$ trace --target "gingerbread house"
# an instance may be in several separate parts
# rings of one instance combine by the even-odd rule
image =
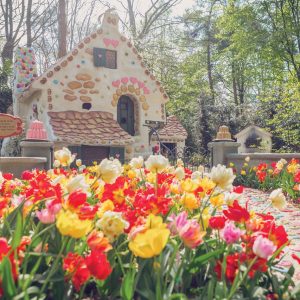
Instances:
[[[149,134],[153,125],[160,129],[167,123],[165,108],[168,97],[162,85],[148,69],[131,41],[120,33],[118,27],[119,19],[116,13],[109,11],[103,14],[103,20],[99,29],[88,36],[69,53],[39,77],[36,71],[36,63],[32,49],[21,47],[17,49],[15,58],[14,113],[24,119],[26,129],[35,118],[44,123],[49,139],[54,142],[55,148],[68,147],[87,163],[107,157],[116,155],[123,160],[139,155],[147,156],[156,142],[154,137]],[[178,143],[178,147],[183,147],[186,133],[180,124],[182,133],[179,140],[177,134],[178,126],[166,128],[160,132],[168,139],[173,136],[172,143]]]

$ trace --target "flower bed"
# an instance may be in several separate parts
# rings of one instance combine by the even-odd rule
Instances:
[[[284,226],[278,226],[271,215],[257,214],[240,205],[237,200],[242,196],[243,188],[231,186],[235,177],[231,169],[224,166],[214,167],[208,178],[200,171],[192,172],[182,166],[180,161],[176,167],[169,166],[167,159],[159,155],[151,156],[145,163],[141,157],[133,159],[129,165],[121,166],[118,160],[103,160],[100,164],[87,168],[77,161],[77,169],[68,168],[74,159],[68,149],[54,153],[57,159],[53,170],[24,172],[21,179],[14,179],[11,174],[0,174],[0,206],[1,228],[0,249],[1,295],[6,299],[74,299],[86,297],[109,299],[242,299],[247,298],[266,299],[299,298],[292,279],[293,267],[280,276],[273,269],[281,259],[283,250],[289,242]],[[284,196],[279,195],[280,203],[273,201],[276,206],[284,206]]]
[[[299,160],[293,159],[289,162],[283,159],[279,160],[277,163],[273,163],[269,165],[265,163],[261,163],[258,165],[253,167],[249,167],[249,159],[246,158],[245,162],[241,170],[237,175],[235,182],[236,184],[240,184],[248,187],[260,189],[266,191],[271,191],[275,189],[282,189],[282,191],[292,199],[295,203],[300,204],[300,165]],[[234,164],[231,163],[230,165],[234,170]]]

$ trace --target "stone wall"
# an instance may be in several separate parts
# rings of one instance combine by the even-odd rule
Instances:
[[[242,153],[239,154],[235,153],[230,153],[225,155],[225,164],[234,163],[236,170],[240,170],[245,162],[245,158],[249,156],[250,160],[248,164],[250,167],[258,165],[260,163],[264,162],[268,164],[279,161],[280,159],[284,159],[288,161],[292,159],[293,158],[300,159],[300,153]]]

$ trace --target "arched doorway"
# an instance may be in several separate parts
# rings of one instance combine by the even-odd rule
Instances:
[[[130,97],[124,95],[119,98],[117,109],[117,120],[121,128],[123,129],[131,135],[134,136],[135,134],[135,120],[134,103]]]

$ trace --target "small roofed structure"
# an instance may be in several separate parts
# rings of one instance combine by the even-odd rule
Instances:
[[[172,115],[166,118],[166,124],[163,128],[158,130],[159,137],[160,143],[161,141],[162,146],[166,148],[174,153],[182,151],[185,145],[185,141],[187,137],[187,132],[180,122],[176,116]],[[154,140],[157,136],[153,136]]]
[[[259,127],[255,125],[250,125],[234,136],[238,140],[236,141],[242,145],[238,148],[238,153],[253,153],[257,152],[262,153],[266,153],[271,152],[272,148],[272,134],[262,128]]]

